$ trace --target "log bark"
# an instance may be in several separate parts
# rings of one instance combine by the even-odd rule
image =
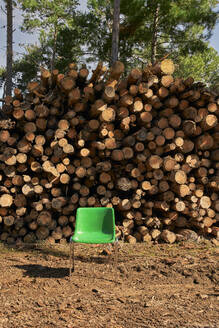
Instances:
[[[15,240],[29,242],[39,239],[54,242],[64,243],[73,231],[75,223],[75,210],[79,207],[115,207],[117,224],[123,227],[126,240],[130,242],[173,241],[175,232],[180,228],[194,228],[199,233],[211,235],[218,223],[218,171],[219,152],[218,101],[215,95],[205,90],[190,77],[185,80],[181,78],[173,78],[174,65],[171,60],[165,59],[142,69],[133,67],[125,79],[120,79],[125,67],[121,62],[116,62],[108,72],[100,62],[88,81],[88,71],[84,64],[79,70],[74,63],[70,64],[67,74],[41,69],[41,81],[28,83],[29,94],[23,94],[16,88],[13,97],[7,97],[4,104],[9,120],[0,122],[0,182],[0,223],[3,228],[1,239],[7,241]]]

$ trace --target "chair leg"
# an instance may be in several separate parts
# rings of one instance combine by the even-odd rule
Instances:
[[[70,242],[70,262],[69,275],[71,278],[72,271],[74,271],[74,242]]]

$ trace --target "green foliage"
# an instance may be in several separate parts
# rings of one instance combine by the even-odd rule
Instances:
[[[71,30],[75,26],[76,8],[78,4],[78,0],[18,0],[22,9],[24,13],[24,20],[22,30],[28,32],[39,31],[39,36],[40,42],[45,44],[45,42],[50,49],[48,56],[50,52],[50,65],[53,69],[55,61],[57,52],[57,44],[58,34],[67,29]]]
[[[167,54],[177,62],[179,68],[177,74],[184,76],[192,75],[197,79],[210,85],[218,83],[218,55],[216,51],[208,46],[208,41],[217,20],[217,14],[215,10],[218,0],[155,0],[151,1],[141,0],[121,0],[120,31],[119,58],[125,63],[127,71],[132,66],[143,66],[151,61],[152,45],[152,36],[154,32],[153,20],[157,6],[159,6],[159,12],[157,28],[157,59],[161,58]],[[113,13],[113,0],[87,0],[87,12],[84,13],[77,11],[78,0],[18,0],[24,16],[23,31],[30,32],[39,31],[39,45],[27,47],[26,54],[14,62],[14,82],[23,89],[28,82],[36,76],[40,66],[49,68],[54,66],[64,72],[69,62],[79,62],[83,60],[88,63],[95,63],[100,60],[106,63],[110,63]],[[4,70],[0,70],[0,84],[4,79]]]
[[[75,26],[61,30],[58,34],[57,39],[57,54],[54,66],[58,69],[63,72],[67,69],[69,63],[73,62],[78,63],[81,61],[81,57],[83,56],[83,51],[81,46],[82,42],[81,39],[82,35],[80,25],[79,27],[76,23]]]
[[[78,4],[78,0],[18,0],[22,9],[24,12],[24,24],[22,28],[24,31],[31,32],[37,28],[42,34],[46,33],[53,34],[54,30],[54,26],[56,26],[60,29],[68,27],[71,27],[73,17],[75,16],[75,9]]]
[[[78,62],[80,57],[82,56],[81,45],[83,42],[81,39],[83,35],[78,20],[79,18],[76,14],[76,7],[78,4],[78,0],[36,0],[23,0],[25,1],[18,0],[20,7],[23,11],[24,19],[21,29],[25,32],[34,33],[32,32],[38,31],[39,35],[38,45],[30,45],[25,48],[25,54],[13,62],[13,84],[24,91],[29,81],[36,79],[41,67],[44,67],[49,69],[54,67],[60,69],[60,71],[65,71],[69,62]],[[4,84],[5,78],[4,68],[0,75],[0,83]]]
[[[15,61],[13,65],[13,78],[14,84],[19,88],[24,91],[29,81],[36,79],[41,67],[50,69],[51,44],[52,40],[49,39],[45,42],[41,41],[40,46],[32,45],[26,47],[26,53],[20,58]],[[55,63],[55,67],[61,71],[61,72],[65,72],[70,62],[78,62],[78,58],[83,55],[80,49],[78,49],[78,44],[74,40],[73,36],[76,35],[76,31],[72,29],[71,30],[67,29],[62,31],[58,35],[57,42],[57,46]],[[5,80],[4,69],[2,75],[0,69],[0,83]],[[70,39],[73,42],[69,42]]]
[[[208,48],[203,52],[199,52],[193,55],[181,56],[177,57],[178,64],[178,68],[176,74],[185,78],[192,76],[196,81],[200,81],[206,83],[209,87],[219,85],[219,56],[216,50],[212,48]]]
[[[28,83],[30,81],[37,78],[37,75],[41,66],[45,67],[46,66],[48,65],[48,59],[46,46],[41,45],[41,47],[35,46],[36,45],[33,45],[26,47],[26,53],[20,58],[14,61],[13,66],[13,85],[19,88],[24,91],[25,90]],[[5,75],[5,71],[3,68],[2,73],[2,75],[0,71],[0,80],[3,84],[5,81],[6,73]]]
[[[4,67],[0,67],[0,88],[3,88],[6,77],[6,69]]]
[[[157,59],[161,58],[169,53],[171,58],[183,60],[180,68],[181,74],[185,68],[185,76],[189,67],[189,60],[193,55],[202,58],[203,62],[209,61],[209,70],[217,64],[211,50],[208,47],[207,41],[210,37],[217,20],[217,14],[215,10],[218,0],[156,0],[152,1],[140,0],[121,0],[120,39],[120,58],[125,64],[127,68],[134,65],[139,66],[151,61],[152,43],[152,36],[154,32],[153,20],[157,6],[159,6],[159,12],[157,30]],[[86,45],[89,53],[94,55],[90,55],[89,60],[101,60],[109,63],[111,46],[112,20],[112,1],[108,0],[88,0],[88,13],[82,15],[82,23],[85,33]],[[210,84],[209,73],[204,75],[196,74],[196,78],[204,81]]]
[[[109,63],[110,59],[111,51],[111,42],[112,28],[113,10],[112,4],[110,0],[88,0],[87,4],[88,8],[88,13],[82,14],[80,16],[80,24],[82,28],[83,32],[84,40],[83,40],[87,55],[87,61],[90,62],[101,60],[101,61]]]
[[[159,5],[158,32],[158,56],[161,57],[167,53],[179,52],[184,53],[193,53],[198,51],[202,51],[206,48],[205,41],[208,40],[216,23],[217,15],[213,10],[217,3],[217,1],[201,0],[189,0],[185,1],[179,0],[157,0],[148,2],[144,1],[132,1],[133,5],[130,9],[130,7],[126,0],[122,0],[122,5],[121,9],[126,18],[125,22],[127,27],[130,27],[125,29],[135,32],[125,36],[132,42],[133,46],[142,50],[142,60],[144,57],[144,47],[151,47],[151,40],[153,33],[153,19],[157,5]],[[141,8],[137,7],[141,2]],[[139,17],[139,13],[143,14]]]

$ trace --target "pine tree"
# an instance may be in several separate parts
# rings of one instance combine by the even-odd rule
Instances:
[[[48,40],[45,42],[41,41],[39,45],[29,45],[25,47],[25,52],[22,57],[19,58],[13,62],[13,79],[14,85],[23,91],[25,91],[29,81],[38,79],[41,66],[42,67],[50,69],[51,61],[51,44],[54,40]],[[78,45],[78,41],[81,34],[78,29],[74,30],[73,28],[60,31],[57,36],[56,57],[55,64],[55,68],[59,69],[61,72],[65,72],[68,68],[68,64],[72,62],[78,63],[83,54],[82,51]],[[6,75],[6,70],[2,68],[0,71],[0,87],[4,83]],[[69,42],[74,34],[77,39]]]
[[[114,0],[114,4],[113,21],[112,40],[112,50],[111,65],[116,61],[118,60],[119,44],[119,34],[120,16],[120,0]]]
[[[180,67],[181,72],[185,66],[185,74],[188,69],[186,57],[194,55],[209,58],[206,54],[212,53],[208,45],[208,41],[210,37],[217,20],[217,14],[216,10],[217,0],[155,0],[151,1],[141,0],[121,0],[120,9],[120,32],[119,47],[120,59],[125,63],[126,67],[142,65],[158,60],[167,54],[176,61],[180,58],[183,64]],[[101,60],[109,63],[112,35],[113,9],[113,1],[107,0],[88,0],[88,5],[89,13],[85,14],[82,23],[84,29],[87,49],[90,54],[89,60]],[[207,74],[204,81],[209,82]],[[217,60],[215,56],[215,64]]]
[[[7,19],[7,54],[6,73],[6,96],[11,96],[12,92],[12,74],[13,54],[13,7],[12,0],[8,0],[6,1]]]
[[[74,21],[76,14],[76,8],[78,4],[78,0],[18,0],[22,9],[24,13],[24,18],[23,31],[29,32],[38,31],[40,36],[41,43],[46,43],[50,45],[50,69],[52,70],[54,67],[57,55],[57,50],[58,34],[63,30],[67,28],[70,29],[74,25]]]
[[[152,61],[156,60],[156,57],[161,57],[167,53],[176,54],[194,53],[206,49],[206,42],[209,38],[216,23],[217,17],[215,10],[217,4],[217,0],[189,0],[185,1],[179,0],[158,0],[148,1],[134,0],[129,3],[124,0],[121,1],[121,13],[124,14],[126,30],[128,32],[125,36],[133,45],[133,53],[137,48],[140,59],[144,59],[144,51],[145,47],[150,48],[150,56]],[[154,57],[154,52],[156,53]]]
[[[219,56],[217,52],[214,48],[210,47],[204,51],[192,55],[180,56],[177,59],[176,63],[178,68],[176,72],[177,76],[183,76],[186,78],[192,75],[195,80],[200,81],[207,84],[210,88],[216,90],[219,86]]]
[[[149,62],[153,62],[168,54],[178,64],[180,76],[186,76],[193,74],[196,80],[200,80],[210,85],[217,83],[219,79],[218,64],[218,53],[210,48],[208,42],[217,19],[217,15],[215,11],[217,0],[155,0],[151,1],[141,0],[120,0],[119,43],[119,59],[124,62],[127,70],[134,66],[143,66]],[[112,50],[113,18],[113,8],[114,0],[87,0],[88,10],[85,14],[78,12],[76,8],[78,0],[18,0],[24,12],[24,18],[23,30],[30,32],[39,31],[39,46],[29,47],[27,53],[20,59],[16,61],[13,70],[15,82],[24,87],[24,82],[33,78],[41,65],[50,68],[54,67],[65,70],[69,62],[76,61],[83,61],[95,63],[100,60],[108,64],[111,62]],[[3,70],[0,74],[1,81],[6,76]]]

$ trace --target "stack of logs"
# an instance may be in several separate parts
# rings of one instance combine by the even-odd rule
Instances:
[[[78,70],[75,64],[70,64],[68,72],[64,75],[57,70],[41,70],[41,82],[30,82],[27,87],[28,91],[25,96],[16,88],[13,97],[6,97],[2,110],[7,114],[10,121],[1,125],[0,138],[0,240],[10,243],[25,241],[29,243],[42,240],[65,243],[73,233],[75,218],[75,212],[78,207],[91,207],[106,206],[115,208],[118,237],[124,236],[129,243],[162,239],[173,243],[183,228],[193,229],[202,235],[219,236],[219,195],[219,126],[218,122],[219,108],[216,96],[207,91],[201,83],[195,83],[192,77],[185,79],[173,77],[174,65],[170,58],[160,62],[142,69],[133,68],[126,78],[121,79],[125,66],[120,62],[116,62],[108,72],[101,62],[88,79],[89,72],[85,66]]]

